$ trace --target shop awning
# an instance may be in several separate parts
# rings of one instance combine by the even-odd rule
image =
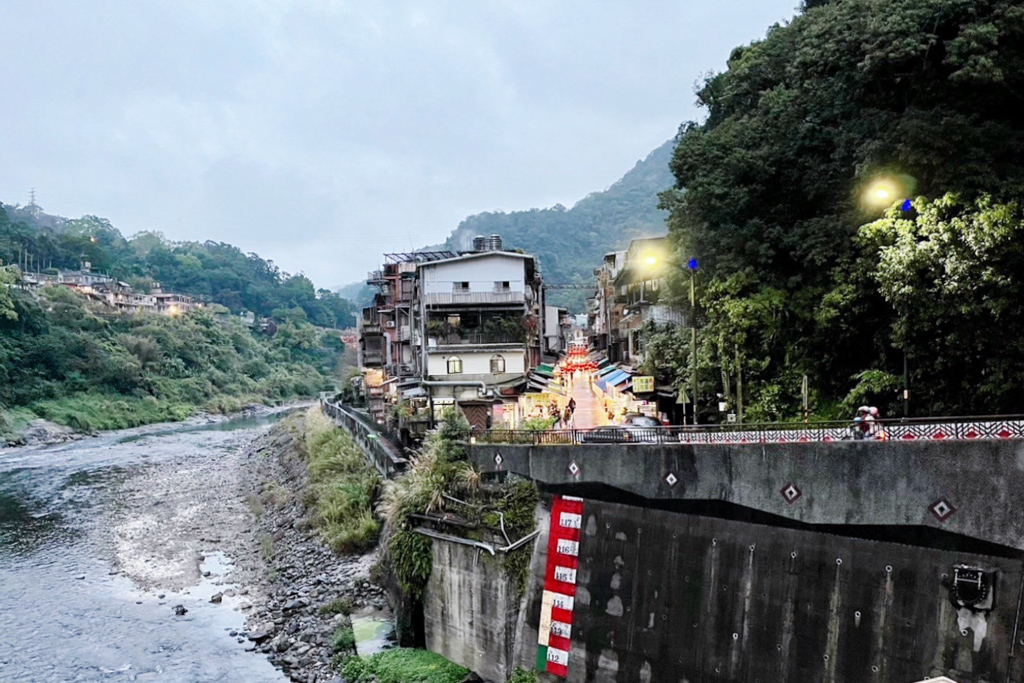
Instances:
[[[541,382],[537,377],[531,377],[528,382],[528,389],[532,391],[544,392],[548,390],[548,386],[547,383]]]
[[[550,365],[545,364],[541,364],[537,366],[533,372],[550,378],[554,376],[554,367]]]
[[[626,382],[631,377],[630,373],[618,368],[615,372],[611,373],[604,378],[609,385],[617,386]]]
[[[614,365],[609,365],[597,371],[597,377],[605,377],[610,374],[620,369]]]

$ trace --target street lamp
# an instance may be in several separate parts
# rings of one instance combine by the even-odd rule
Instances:
[[[694,258],[690,258],[686,266],[690,272],[690,301],[691,309],[690,313],[691,321],[691,370],[693,413],[693,423],[695,426],[698,422],[698,412],[697,393],[698,389],[697,368],[697,337],[696,324],[695,283],[695,274],[698,268],[698,261]]]

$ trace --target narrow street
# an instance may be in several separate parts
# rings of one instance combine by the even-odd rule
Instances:
[[[610,423],[600,401],[592,389],[590,383],[590,373],[577,373],[571,384],[569,394],[577,402],[574,414],[574,428],[579,429],[588,429]]]

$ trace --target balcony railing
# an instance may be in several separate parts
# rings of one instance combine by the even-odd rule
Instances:
[[[506,345],[524,345],[526,341],[525,334],[517,336],[512,334],[494,333],[466,332],[431,335],[428,331],[428,338],[435,339],[438,346],[453,346],[499,344]]]
[[[520,291],[508,291],[506,292],[485,292],[429,293],[424,296],[424,301],[427,306],[488,304],[509,304],[526,302],[524,292]]]

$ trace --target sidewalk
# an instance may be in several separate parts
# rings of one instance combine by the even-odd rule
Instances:
[[[570,396],[576,400],[576,406],[573,420],[575,429],[587,429],[608,424],[607,416],[599,399],[592,393],[589,380],[589,375],[583,374],[578,374],[572,383],[570,389]]]

